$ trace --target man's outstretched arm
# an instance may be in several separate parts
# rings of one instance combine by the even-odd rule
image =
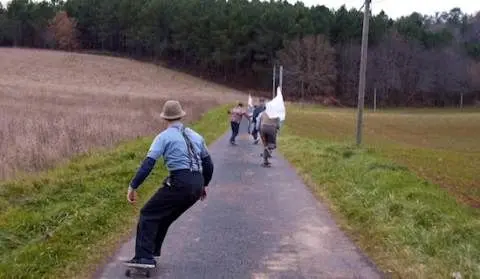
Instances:
[[[214,165],[210,155],[209,155],[206,157],[202,158],[202,165],[204,181],[204,187],[207,187],[209,184],[212,178],[214,169]]]
[[[212,178],[214,169],[214,165],[205,143],[204,141],[203,146],[201,153],[202,167],[203,171],[204,183],[204,187],[208,186]]]
[[[141,185],[151,172],[155,165],[157,160],[163,155],[165,147],[165,142],[164,138],[159,135],[154,139],[146,156],[141,165],[137,171],[136,174],[130,183],[130,187],[135,190]]]
[[[130,187],[135,190],[141,185],[151,172],[154,167],[156,163],[156,160],[152,158],[147,156],[144,160],[139,168],[136,173],[130,184]]]

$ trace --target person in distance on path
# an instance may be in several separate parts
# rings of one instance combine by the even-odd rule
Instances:
[[[267,160],[272,157],[271,153],[276,147],[276,139],[277,133],[280,128],[280,118],[276,117],[277,118],[270,118],[266,112],[267,111],[262,111],[259,115],[257,119],[257,129],[259,130],[264,149],[263,154],[263,166],[268,167],[272,164]]]
[[[244,117],[248,118],[249,117],[246,110],[243,107],[243,103],[239,102],[237,106],[227,112],[231,115],[231,116],[230,120],[232,133],[230,140],[231,145],[235,145],[235,139],[239,132],[239,127],[243,116]]]
[[[265,100],[264,98],[260,98],[259,101],[259,105],[256,106],[253,112],[253,118],[252,120],[254,128],[253,127],[252,135],[254,140],[254,144],[258,144],[259,141],[258,136],[258,132],[259,132],[256,127],[258,126],[256,124],[257,118],[261,112],[263,112],[266,108],[265,104]]]
[[[248,126],[248,134],[252,134],[252,128],[251,128],[253,120],[252,122],[252,119],[254,110],[256,107],[256,105],[251,104],[249,99],[249,103],[247,107]]]
[[[168,127],[156,136],[142,164],[129,185],[127,195],[128,202],[134,204],[137,200],[137,190],[152,170],[157,160],[162,156],[169,174],[163,182],[163,186],[154,194],[141,210],[137,228],[135,254],[131,260],[125,262],[126,266],[149,268],[154,268],[161,253],[161,247],[169,227],[174,221],[199,200],[203,200],[206,196],[206,189],[212,177],[214,166],[203,137],[191,129],[184,126],[181,120],[186,114],[178,101],[169,100],[164,105],[160,116],[168,122]]]

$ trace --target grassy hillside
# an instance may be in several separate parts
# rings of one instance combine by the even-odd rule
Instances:
[[[139,191],[141,201],[137,207],[133,207],[126,202],[126,191],[129,182],[144,157],[153,137],[145,137],[137,140],[124,143],[112,150],[98,152],[78,157],[63,166],[34,177],[0,184],[0,278],[84,278],[95,269],[95,264],[106,258],[121,238],[134,228],[139,208],[157,188],[166,172],[164,168],[158,165]],[[193,127],[203,135],[209,143],[226,131],[225,107],[221,107],[205,114]]]
[[[121,58],[43,50],[0,48],[0,155],[0,180],[15,177],[20,173],[44,170],[73,155],[85,152],[91,148],[112,146],[122,141],[156,133],[164,125],[158,115],[164,102],[168,98],[179,99],[187,112],[190,120],[197,119],[200,114],[220,104],[224,104],[243,97],[239,92],[181,73],[176,72],[151,64]]]
[[[480,142],[479,125],[479,112],[443,114],[441,110],[418,113],[403,112],[367,114],[366,119],[365,141],[368,148],[357,149],[352,146],[354,131],[354,110],[319,109],[311,107],[302,109],[297,106],[289,106],[285,128],[279,138],[279,148],[304,177],[316,195],[328,203],[343,228],[376,263],[395,278],[449,278],[452,272],[460,271],[464,278],[480,278],[480,212],[465,203],[456,201],[452,193],[461,200],[464,194],[470,198],[466,201],[479,201],[478,188],[479,150],[475,143]],[[457,187],[448,187],[453,181]],[[444,164],[438,163],[440,157]]]

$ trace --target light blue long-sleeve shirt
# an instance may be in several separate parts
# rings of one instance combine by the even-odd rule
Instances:
[[[186,141],[182,135],[181,131],[183,124],[179,122],[172,124],[166,129],[156,136],[150,147],[147,156],[158,161],[158,158],[163,157],[166,166],[169,171],[172,171],[182,169],[190,169],[191,165],[193,171],[202,171],[201,159],[209,156],[207,147],[203,137],[191,129],[185,127],[185,133],[189,138],[195,150],[194,151],[196,158],[191,162]]]

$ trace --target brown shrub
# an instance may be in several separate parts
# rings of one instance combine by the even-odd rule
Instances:
[[[56,43],[56,47],[59,49],[72,51],[77,49],[79,45],[77,38],[77,34],[76,25],[77,23],[75,19],[68,17],[68,14],[64,11],[59,11],[55,16],[50,23],[49,27],[49,31],[52,33]]]

